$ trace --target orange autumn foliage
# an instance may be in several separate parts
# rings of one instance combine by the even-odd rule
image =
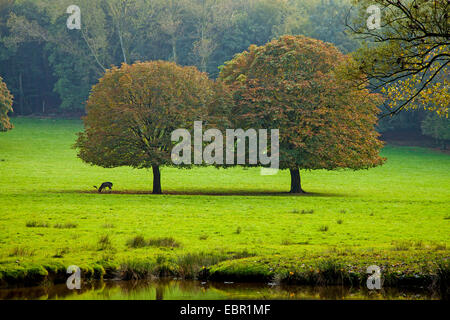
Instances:
[[[361,169],[374,167],[382,164],[384,160],[378,155],[383,143],[377,139],[379,135],[375,130],[378,111],[377,104],[381,103],[380,96],[355,86],[353,81],[364,76],[354,71],[354,62],[331,44],[301,36],[284,36],[263,46],[251,46],[248,50],[236,56],[222,68],[219,79],[232,88],[235,105],[232,111],[235,127],[261,129],[265,128],[280,129],[280,169],[325,169],[330,170],[342,168]]]
[[[12,107],[13,101],[13,97],[7,87],[2,78],[0,76],[0,132],[5,131],[7,131],[13,128],[13,127],[9,120],[8,113],[13,111]]]
[[[217,84],[194,67],[183,67],[171,62],[154,61],[136,63],[132,65],[124,64],[119,68],[113,66],[93,88],[86,106],[87,115],[84,119],[85,130],[79,136],[75,146],[78,150],[78,156],[87,163],[108,168],[123,166],[130,166],[136,168],[153,168],[154,178],[154,193],[161,193],[159,179],[159,166],[172,165],[171,152],[174,144],[171,140],[171,132],[182,127],[192,131],[194,121],[210,121],[215,118],[210,115],[213,109],[217,115],[222,106],[221,95],[227,93],[221,84]]]

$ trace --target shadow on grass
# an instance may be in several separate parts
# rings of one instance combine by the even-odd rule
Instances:
[[[64,190],[59,193],[68,193],[91,194],[102,195],[106,196],[111,195],[138,195],[161,196],[201,196],[270,196],[293,197],[347,197],[352,196],[347,194],[329,193],[309,192],[305,194],[293,194],[288,192],[284,192],[253,190],[233,190],[227,191],[219,190],[215,191],[197,190],[182,191],[178,190],[166,190],[160,195],[153,194],[152,191],[136,190],[123,190],[107,191],[99,194],[97,191],[77,190]]]

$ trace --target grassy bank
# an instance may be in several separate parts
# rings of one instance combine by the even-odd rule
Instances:
[[[365,269],[372,264],[382,267],[387,284],[431,282],[448,273],[450,229],[450,156],[421,148],[387,146],[382,154],[389,159],[386,165],[371,170],[330,172],[324,171],[301,172],[307,196],[292,196],[286,193],[289,189],[289,172],[282,172],[275,176],[259,176],[259,170],[201,168],[192,170],[162,169],[163,196],[150,195],[152,178],[150,171],[126,168],[104,169],[83,164],[71,148],[77,131],[82,129],[81,121],[63,120],[14,119],[15,130],[0,134],[0,281],[4,284],[66,279],[65,268],[70,265],[82,266],[84,276],[97,278],[105,274],[130,278],[152,275],[200,276],[218,279],[253,279],[291,282],[314,281],[327,283],[331,281],[364,282]],[[97,194],[92,186],[110,180],[115,184],[112,194]]]

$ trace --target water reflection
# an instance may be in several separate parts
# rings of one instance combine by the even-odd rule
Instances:
[[[377,291],[370,291],[366,289],[337,286],[328,287],[318,286],[272,286],[265,284],[231,283],[204,283],[197,281],[173,280],[160,280],[156,281],[108,281],[84,283],[81,290],[68,290],[65,284],[42,287],[7,289],[0,289],[0,299],[59,299],[120,300],[124,299],[129,300],[206,300],[251,299],[322,299],[327,300],[372,299],[440,299],[439,295],[426,289],[406,290],[387,288]]]

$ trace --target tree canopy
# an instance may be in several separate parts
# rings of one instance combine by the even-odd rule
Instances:
[[[110,68],[93,88],[86,107],[87,115],[84,119],[85,131],[80,134],[75,146],[78,150],[78,155],[84,162],[109,168],[123,166],[130,166],[136,168],[153,168],[153,193],[161,193],[160,174],[160,166],[172,165],[171,152],[174,144],[171,140],[171,135],[174,130],[181,128],[192,129],[195,121],[207,120],[212,109],[218,110],[223,104],[219,99],[222,88],[194,67],[182,67],[172,62],[155,61],[138,63],[132,65],[124,64],[119,68]],[[219,106],[215,107],[216,102]]]
[[[9,120],[8,115],[8,113],[12,111],[13,96],[12,96],[5,83],[4,83],[2,78],[0,76],[0,132],[3,131],[7,131],[11,129],[13,127]]]
[[[302,36],[284,36],[263,46],[253,46],[225,64],[218,78],[231,87],[235,103],[232,113],[232,118],[236,127],[260,129],[265,128],[280,128],[280,169],[291,169],[291,193],[303,192],[300,183],[299,169],[323,169],[332,170],[341,168],[362,169],[378,166],[384,162],[378,154],[382,146],[374,127],[377,121],[377,103],[381,102],[379,95],[370,93],[367,89],[358,90],[354,85],[355,75],[348,72],[355,64],[350,58],[344,55],[334,45]]]
[[[386,106],[389,114],[395,114],[404,109],[414,109],[421,108],[437,112],[442,115],[448,115],[450,92],[449,66],[450,62],[450,25],[449,21],[450,2],[446,0],[411,0],[407,1],[389,0],[354,0],[360,11],[358,17],[350,26],[354,33],[368,42],[358,52],[355,56],[360,64],[361,70],[367,74],[372,89],[379,90],[386,94]],[[366,9],[371,5],[379,6],[381,13],[381,25],[379,29],[369,30],[366,25],[367,14]]]

